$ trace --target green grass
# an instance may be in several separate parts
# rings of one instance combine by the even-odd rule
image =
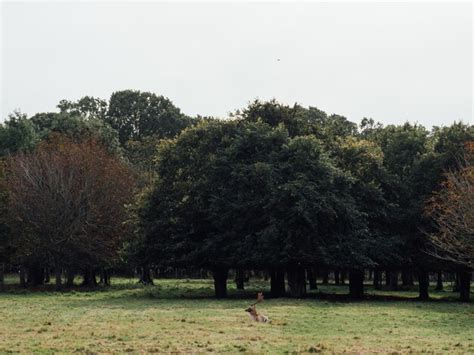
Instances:
[[[451,301],[452,291],[432,293],[434,300],[429,302],[419,302],[409,298],[417,296],[415,291],[393,292],[367,290],[373,299],[358,302],[325,299],[312,293],[310,298],[302,300],[286,299],[267,299],[257,308],[272,319],[272,324],[251,323],[244,310],[258,289],[268,289],[268,282],[252,281],[245,291],[237,291],[230,282],[230,300],[216,300],[212,298],[212,280],[157,280],[155,286],[143,287],[137,285],[134,279],[112,279],[113,287],[93,291],[77,290],[57,293],[47,289],[27,292],[9,284],[6,292],[0,295],[0,353],[11,352],[35,353],[72,352],[91,353],[130,352],[134,353],[155,352],[247,352],[258,353],[311,352],[334,353],[346,352],[413,353],[474,353],[474,304],[459,303]],[[347,286],[326,286],[317,291],[347,293]],[[398,296],[396,301],[377,296]],[[6,280],[11,284],[14,279]]]

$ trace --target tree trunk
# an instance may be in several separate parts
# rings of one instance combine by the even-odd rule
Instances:
[[[460,295],[460,300],[464,302],[469,302],[470,296],[470,288],[471,276],[471,272],[467,271],[461,271],[463,272],[459,272],[458,277],[459,277]]]
[[[227,296],[227,288],[228,268],[216,268],[212,270],[214,271],[213,272],[215,295],[216,298],[226,298]]]
[[[379,270],[374,270],[373,281],[373,285],[375,290],[380,290],[381,288],[381,274]]]
[[[322,284],[327,285],[328,283],[329,276],[329,272],[328,271],[324,271],[322,276],[323,276]]]
[[[67,273],[66,286],[69,287],[73,287],[74,285],[75,272],[71,269],[67,269]]]
[[[373,279],[373,271],[371,268],[368,272],[368,281],[372,281]]]
[[[340,284],[340,273],[339,271],[335,271],[334,274],[335,284],[338,285]]]
[[[4,263],[0,263],[0,290],[1,292],[4,288],[4,275],[5,265]]]
[[[317,283],[315,275],[316,275],[313,269],[314,268],[308,268],[307,271],[307,276],[309,283],[309,289],[312,290],[316,290],[317,288]]]
[[[200,269],[200,278],[203,279],[207,279],[208,277],[208,271],[204,269]]]
[[[38,264],[32,264],[28,269],[28,275],[27,273],[28,279],[28,284],[33,287],[43,285],[45,276],[44,272],[44,268],[42,267]]]
[[[268,281],[270,276],[269,275],[268,271],[265,270],[264,273],[264,281]]]
[[[420,269],[418,272],[419,293],[419,297],[421,300],[425,300],[429,299],[429,293],[428,289],[429,287],[429,274],[424,270]]]
[[[56,267],[54,271],[55,271],[55,287],[57,291],[60,291],[62,287],[62,270],[60,267]]]
[[[289,292],[292,297],[297,298],[302,298],[306,296],[306,284],[305,269],[300,266],[292,266],[287,269],[288,280]]]
[[[386,270],[385,273],[385,285],[388,286],[390,285],[390,275],[391,277],[390,271]]]
[[[84,279],[83,280],[82,286],[93,287],[97,286],[97,282],[95,276],[95,272],[91,269],[86,269],[83,276]]]
[[[101,268],[100,273],[100,279],[99,283],[102,285],[106,286],[110,286],[110,278],[108,270],[105,268]]]
[[[236,272],[236,279],[235,277],[236,284],[236,288],[240,290],[244,290],[244,286],[245,272],[243,269],[237,269]]]
[[[166,274],[165,272],[165,268],[161,267],[159,267],[155,269],[154,278],[165,278]],[[141,280],[141,276],[142,270],[141,268],[137,268],[139,269],[135,272],[139,275],[139,280]],[[200,271],[202,270],[201,268]]]
[[[275,298],[281,297],[285,295],[285,274],[283,269],[279,268],[276,268],[271,270],[270,274],[271,278],[270,280],[271,286],[271,295],[274,299]]]
[[[153,285],[153,279],[151,275],[151,272],[149,267],[145,265],[140,269],[141,273],[139,283],[141,283],[144,285]]]
[[[26,276],[25,268],[22,266],[21,266],[19,271],[20,285],[22,288],[26,288],[27,287]]]
[[[44,275],[45,275],[44,282],[45,283],[50,283],[50,270],[49,268],[45,268]]]
[[[454,276],[453,292],[460,292],[460,282],[459,273],[455,273]]]
[[[402,281],[402,285],[405,286],[413,286],[414,284],[413,279],[413,275],[411,270],[402,270],[401,275]]]
[[[364,275],[363,271],[359,270],[352,270],[349,274],[349,293],[351,298],[356,299],[362,299],[364,295],[364,287],[363,283],[364,279]]]
[[[346,272],[345,271],[341,271],[340,274],[340,283],[344,285],[345,283],[346,276]]]
[[[436,290],[438,291],[442,291],[443,289],[443,273],[442,271],[438,271],[437,274],[437,281]]]
[[[398,271],[392,271],[390,275],[390,290],[393,291],[398,291],[398,279],[399,275]]]

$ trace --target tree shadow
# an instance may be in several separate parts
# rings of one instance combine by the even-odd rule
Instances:
[[[215,299],[211,280],[191,279],[158,279],[155,285],[146,286],[137,282],[122,282],[106,286],[88,287],[76,285],[69,288],[64,288],[60,291],[56,291],[53,283],[32,288],[22,288],[18,285],[12,284],[5,285],[3,292],[0,292],[0,298],[5,295],[49,297],[57,294],[65,296],[60,302],[69,302],[71,307],[78,307],[86,305],[99,305],[105,307],[122,308],[143,307],[143,303],[148,303],[152,306],[165,301],[170,305],[182,305],[189,301],[198,301],[202,304],[223,305],[228,301],[241,301],[244,306],[256,299],[257,292],[263,291],[267,300],[287,302],[296,299],[286,297],[276,298],[272,297],[267,283],[260,280],[254,280],[243,290],[236,289],[234,285],[229,282],[229,289],[227,299]],[[319,289],[309,291],[302,300],[324,301],[334,303],[372,302],[420,303],[436,304],[449,303],[461,303],[458,299],[458,293],[442,292],[441,298],[439,292],[433,293],[438,297],[422,300],[413,295],[415,289],[394,291],[389,294],[376,294],[372,288],[367,287],[367,292],[362,299],[352,299],[348,293],[340,293],[341,288],[345,291],[346,285],[318,285]],[[77,294],[79,298],[72,298]],[[408,290],[412,294],[406,294]],[[233,305],[228,308],[236,307]]]

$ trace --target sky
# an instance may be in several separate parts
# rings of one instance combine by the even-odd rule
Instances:
[[[125,89],[149,91],[168,97],[186,114],[224,117],[256,98],[264,100],[275,98],[283,103],[317,107],[329,113],[338,113],[355,122],[367,116],[385,124],[399,124],[407,121],[420,123],[428,127],[435,125],[448,125],[457,119],[472,124],[473,84],[473,7],[472,3],[342,2],[248,2],[242,3],[190,2],[8,2],[2,1],[1,8],[1,120],[17,109],[30,115],[37,112],[56,111],[56,105],[62,99],[75,100],[87,95],[108,99],[112,92]]]

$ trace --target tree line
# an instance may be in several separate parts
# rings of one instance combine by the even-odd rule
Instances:
[[[268,274],[272,296],[304,297],[308,287],[315,288],[315,276],[334,272],[336,279],[348,274],[350,296],[363,298],[365,274],[369,271],[375,288],[381,287],[382,273],[392,289],[397,289],[400,275],[404,284],[418,283],[421,299],[428,299],[429,273],[455,273],[462,300],[468,300],[473,262],[473,183],[474,126],[460,122],[428,130],[420,124],[384,125],[367,118],[356,124],[337,114],[329,115],[317,108],[255,100],[225,119],[184,115],[169,99],[152,93],[127,90],[113,93],[109,100],[86,97],[76,101],[63,100],[58,105],[59,112],[39,113],[29,117],[16,111],[0,127],[0,287],[3,283],[3,270],[18,271],[23,287],[42,284],[53,270],[57,289],[72,284],[76,275],[82,275],[84,284],[94,285],[98,274],[103,285],[110,283],[110,272],[138,270],[143,284],[152,282],[151,270],[180,269],[209,270],[213,275],[216,297],[226,297],[229,271],[236,275],[239,288],[248,270]]]

